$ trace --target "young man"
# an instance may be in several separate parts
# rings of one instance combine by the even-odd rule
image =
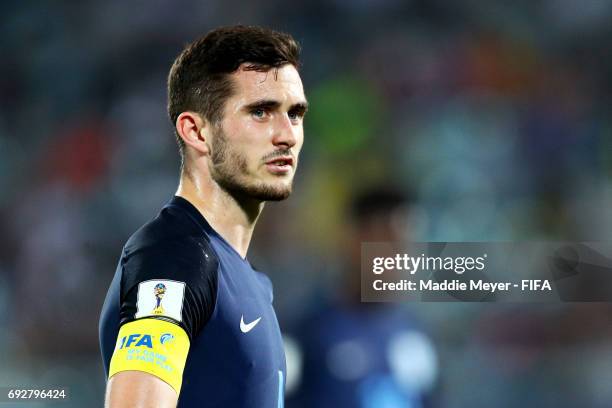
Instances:
[[[168,78],[168,111],[175,128],[182,160],[180,183],[176,195],[161,211],[157,217],[138,230],[126,243],[103,307],[100,323],[100,341],[108,380],[106,398],[106,407],[240,407],[275,408],[283,406],[285,360],[280,331],[272,304],[272,287],[268,278],[251,267],[246,257],[254,227],[265,201],[285,199],[289,196],[303,141],[302,123],[307,104],[298,70],[299,47],[289,35],[258,27],[235,26],[217,29],[189,45],[174,62]]]

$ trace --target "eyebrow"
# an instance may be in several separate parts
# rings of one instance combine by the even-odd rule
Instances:
[[[281,105],[280,101],[263,99],[262,100],[258,100],[244,106],[244,110],[249,111],[256,109],[278,109]],[[309,102],[305,101],[294,104],[290,106],[289,111],[297,110],[305,113],[308,109],[308,103]]]

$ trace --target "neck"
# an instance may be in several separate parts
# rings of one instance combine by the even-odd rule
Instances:
[[[192,173],[188,175],[183,172],[176,194],[194,205],[216,232],[220,235],[245,259],[257,219],[264,206],[263,202],[249,198],[236,197],[224,190],[211,178],[207,175],[201,175]]]

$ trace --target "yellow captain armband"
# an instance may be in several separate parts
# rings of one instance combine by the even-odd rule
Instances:
[[[183,373],[190,345],[188,336],[180,326],[163,320],[147,318],[134,321],[124,324],[120,329],[115,349],[111,361],[109,373],[109,378],[120,371],[134,370],[146,372],[156,376],[170,385],[179,395],[182,382]]]

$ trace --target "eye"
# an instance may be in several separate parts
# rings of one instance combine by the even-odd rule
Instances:
[[[267,117],[269,113],[266,109],[262,108],[254,108],[251,112],[251,114],[254,118],[258,120],[262,120],[266,118]]]
[[[288,112],[288,116],[290,120],[294,122],[298,122],[299,120],[303,119],[304,115],[304,113],[300,111],[294,110]]]

